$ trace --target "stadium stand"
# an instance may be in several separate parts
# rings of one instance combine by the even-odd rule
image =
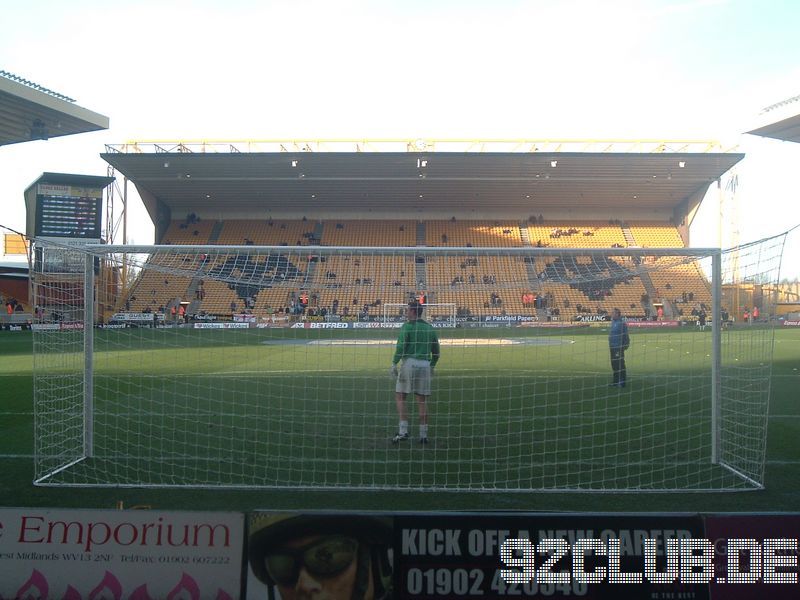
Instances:
[[[171,274],[164,274],[152,269],[144,271],[134,286],[125,304],[125,309],[134,312],[157,312],[161,306],[166,311],[176,303],[187,298],[187,292],[191,282],[191,278],[183,276],[178,276]]]
[[[516,257],[507,257],[485,256],[478,258],[466,257],[443,257],[427,258],[427,281],[430,287],[437,290],[432,296],[432,301],[436,303],[451,303],[462,309],[466,309],[471,314],[533,314],[533,310],[522,306],[522,294],[529,289],[518,287],[519,282],[528,279],[523,261]],[[496,287],[494,302],[491,293],[487,292],[487,285]]]
[[[620,225],[587,221],[583,222],[567,222],[560,221],[528,225],[528,235],[532,245],[546,247],[615,247],[628,245]]]
[[[454,218],[450,220],[434,220],[425,222],[426,237],[426,246],[457,247],[519,247],[523,245],[518,222],[499,222],[495,221],[490,224],[482,221],[464,221]]]
[[[678,316],[687,316],[696,315],[701,308],[708,312],[712,303],[709,283],[700,271],[695,263],[681,264],[653,272],[651,278],[655,287],[656,299],[662,302],[671,304]]]
[[[336,220],[325,222],[322,235],[321,244],[327,246],[415,246],[417,242],[416,237],[416,221],[408,220]]]
[[[187,220],[179,221],[173,220],[162,238],[162,243],[167,244],[204,244],[209,243],[211,232],[216,221],[200,221],[188,224]]]
[[[218,239],[215,243],[222,245],[245,245],[249,244],[262,245],[278,245],[297,246],[310,245],[314,243],[315,223],[308,220],[277,220],[267,219],[265,220],[226,220],[221,223],[222,227]]]
[[[528,262],[519,257],[487,256],[478,259],[465,256],[425,256],[424,247],[617,247],[683,247],[683,241],[676,227],[668,223],[607,221],[564,221],[516,223],[510,221],[448,220],[318,220],[314,219],[206,220],[190,215],[185,219],[172,221],[162,239],[171,244],[309,246],[309,254],[300,260],[279,256],[258,263],[246,256],[222,255],[186,267],[196,272],[194,277],[163,277],[150,270],[135,283],[125,307],[133,311],[167,311],[178,302],[190,303],[189,313],[208,313],[225,319],[238,312],[249,312],[260,318],[289,311],[304,293],[310,300],[305,308],[315,315],[334,314],[375,318],[383,315],[383,303],[402,303],[423,292],[430,303],[456,306],[459,315],[527,315],[542,319],[565,320],[607,314],[615,305],[631,316],[643,317],[655,315],[654,302],[663,305],[668,316],[691,315],[710,304],[710,290],[704,275],[693,265],[679,265],[652,275],[650,288],[647,279],[630,276],[636,265],[628,259],[562,258],[538,258]],[[330,256],[320,263],[312,252],[315,245],[348,247],[371,246],[419,247],[418,260],[411,256]],[[445,306],[430,316],[447,316]]]
[[[628,227],[635,241],[636,245],[644,247],[683,247],[684,243],[679,233],[675,227],[663,224],[647,223],[632,224]]]
[[[311,286],[311,294],[317,296],[319,307],[325,307],[326,312],[341,314],[346,305],[349,314],[366,313],[373,317],[382,314],[381,305],[385,303],[402,303],[407,301],[409,293],[415,289],[415,277],[416,271],[413,257],[371,256],[361,256],[328,257],[324,263],[318,263]],[[334,300],[338,300],[335,311]],[[399,225],[392,229],[399,231]]]

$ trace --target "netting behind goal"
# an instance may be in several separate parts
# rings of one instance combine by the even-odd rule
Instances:
[[[416,297],[417,301],[425,305],[426,319],[431,322],[437,327],[456,327],[457,323],[457,309],[456,304],[452,303],[443,304],[426,302],[425,294],[422,294]],[[405,320],[408,303],[396,304],[398,303],[384,303],[383,308],[382,323],[393,323],[402,324]]]
[[[122,486],[186,486],[452,490],[736,490],[762,487],[773,332],[766,318],[772,314],[770,284],[777,282],[783,237],[723,253],[690,249],[416,248],[228,247],[212,246],[92,247],[78,261],[35,265],[34,292],[39,312],[34,334],[35,482],[41,485]],[[418,420],[414,399],[409,399],[411,440],[396,445],[395,383],[389,376],[399,323],[386,318],[385,304],[401,305],[422,294],[448,316],[436,325],[442,349],[428,402],[430,444],[417,444]],[[613,307],[625,314],[630,332],[626,387],[612,386],[608,330]],[[754,321],[741,319],[745,306],[762,311]]]

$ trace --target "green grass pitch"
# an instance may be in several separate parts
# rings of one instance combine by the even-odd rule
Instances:
[[[694,331],[635,331],[628,356],[629,386],[623,391],[607,388],[610,377],[605,332],[596,329],[566,332],[500,328],[489,330],[441,330],[443,349],[430,405],[432,443],[423,448],[413,442],[394,447],[388,441],[396,426],[392,384],[387,373],[392,351],[392,330],[249,330],[245,331],[151,330],[97,331],[95,351],[95,456],[53,478],[64,483],[106,478],[122,488],[33,487],[33,421],[32,334],[25,332],[0,333],[0,384],[3,390],[0,462],[5,506],[113,506],[118,502],[173,508],[246,510],[251,508],[439,510],[444,509],[768,511],[800,509],[800,412],[796,391],[800,382],[800,330],[776,330],[768,421],[766,490],[746,493],[629,493],[521,492],[530,485],[616,489],[632,485],[646,489],[656,480],[666,479],[701,488],[697,466],[708,463],[708,358],[710,335]],[[81,356],[60,353],[37,358],[47,374],[38,384],[68,385]],[[242,489],[163,489],[127,487],[146,477],[149,470],[160,475],[157,483],[206,486],[223,480]],[[731,385],[763,385],[764,365],[742,365],[756,380],[724,382]],[[723,357],[732,366],[738,350],[748,351],[733,331]],[[54,430],[80,422],[75,406],[66,406]],[[356,490],[397,484],[413,488],[406,491]],[[467,488],[447,493],[418,491],[430,486]],[[307,489],[322,483],[337,489]],[[266,484],[279,489],[249,489]],[[412,405],[412,434],[417,429]],[[76,450],[65,443],[64,454]]]

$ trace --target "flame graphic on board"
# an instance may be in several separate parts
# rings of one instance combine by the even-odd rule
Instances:
[[[176,586],[167,596],[167,600],[183,600],[185,597],[191,600],[199,600],[200,596],[200,591],[198,586],[194,579],[185,572],[182,575],[181,579]],[[184,596],[183,592],[188,592],[188,597]]]
[[[16,593],[15,598],[22,600],[37,600],[41,598],[48,598],[49,594],[49,585],[42,573],[34,569],[28,580]]]
[[[81,594],[73,586],[69,585],[62,600],[82,600]]]
[[[219,589],[217,595],[216,600],[233,600],[232,595],[231,597],[228,593],[221,589]]]
[[[111,598],[115,600],[120,600],[122,595],[122,587],[118,579],[110,572],[106,571],[102,581],[89,593],[88,600],[95,600]]]
[[[144,584],[139,587],[135,589],[131,595],[128,600],[154,600],[150,596],[147,590],[147,584]]]

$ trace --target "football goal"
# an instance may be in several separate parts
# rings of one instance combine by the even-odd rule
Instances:
[[[39,311],[34,330],[35,484],[59,486],[159,486],[516,491],[659,491],[748,490],[763,487],[773,338],[771,284],[778,282],[783,236],[729,250],[674,248],[366,248],[226,246],[87,246],[78,250],[35,241],[40,260],[34,264],[33,293]],[[403,305],[424,294],[442,348],[428,405],[429,444],[418,444],[417,402],[409,398],[411,440],[396,445],[395,381],[389,375]],[[621,377],[613,378],[608,334],[614,309],[620,309],[630,337]]]

